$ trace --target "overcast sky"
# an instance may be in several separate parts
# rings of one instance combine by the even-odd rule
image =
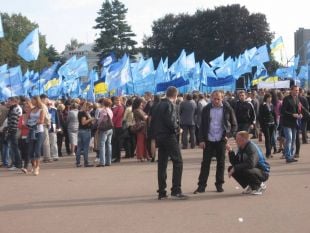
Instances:
[[[310,18],[309,9],[303,0],[290,1],[286,3],[282,1],[262,0],[258,1],[248,0],[231,1],[221,0],[140,0],[120,0],[125,4],[128,9],[127,19],[132,28],[133,32],[137,34],[136,40],[140,45],[144,35],[150,35],[152,22],[168,13],[194,13],[198,8],[201,9],[213,8],[217,6],[238,3],[245,6],[252,13],[261,13],[265,14],[270,25],[271,31],[275,32],[275,37],[282,36],[285,44],[287,55],[289,59],[294,55],[294,33],[299,27],[310,28]],[[69,42],[71,38],[77,38],[80,42],[89,43],[94,41],[96,31],[91,28],[95,25],[95,19],[103,1],[101,0],[0,0],[0,12],[15,13],[21,13],[29,18],[30,20],[38,23],[40,27],[40,32],[46,36],[48,44],[53,44],[59,52],[63,51],[65,45]]]

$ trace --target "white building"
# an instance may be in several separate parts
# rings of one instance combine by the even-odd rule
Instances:
[[[96,45],[93,43],[89,43],[91,44],[85,44],[81,46],[75,50],[69,51],[70,50],[65,50],[63,53],[63,57],[67,60],[73,56],[76,55],[77,59],[78,58],[85,56],[87,59],[89,70],[90,70],[93,68],[98,66],[99,59],[98,55],[99,53],[93,51],[93,47]]]

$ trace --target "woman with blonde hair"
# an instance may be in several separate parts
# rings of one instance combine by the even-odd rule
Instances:
[[[31,100],[33,107],[29,113],[27,117],[27,125],[29,129],[28,139],[29,145],[28,143],[29,149],[29,157],[31,161],[34,175],[39,175],[40,163],[40,158],[42,154],[42,148],[44,136],[44,121],[46,112],[43,109],[43,104],[39,96],[34,96]]]

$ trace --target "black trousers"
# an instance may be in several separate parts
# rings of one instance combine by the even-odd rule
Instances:
[[[23,168],[27,169],[28,168],[29,160],[29,155],[28,144],[27,139],[24,139],[20,138],[18,142],[19,149],[21,153],[21,157],[24,162]]]
[[[195,126],[193,125],[182,125],[181,127],[183,131],[182,134],[182,145],[185,150],[188,146],[188,132],[190,135],[190,140],[191,148],[194,148],[195,146]]]
[[[63,129],[63,131],[61,132],[57,132],[57,142],[58,152],[58,156],[62,157],[62,151],[63,139],[65,139],[65,145],[67,154],[70,154],[71,153],[70,148],[68,133],[67,129]]]
[[[270,157],[271,153],[272,142],[272,138],[274,134],[274,125],[267,125],[262,128],[262,130],[264,134],[265,140],[266,156],[266,157]]]
[[[112,158],[116,160],[120,160],[121,156],[121,149],[123,141],[123,131],[122,127],[118,128],[114,128],[113,132],[112,141]]]
[[[128,137],[125,137],[124,140],[124,146],[126,154],[124,155],[128,158],[130,158],[134,157],[135,153],[136,143],[136,134],[132,133],[129,129],[130,128],[126,129],[128,132]]]
[[[171,194],[181,193],[181,183],[183,167],[183,162],[179,145],[177,141],[176,135],[173,135],[161,138],[157,138],[156,141],[158,148],[158,187],[159,185],[158,194],[166,194],[166,188],[167,170],[168,158],[170,157],[172,161],[173,165],[172,186],[171,190]]]
[[[260,186],[261,183],[266,181],[269,177],[269,174],[257,168],[252,168],[254,169],[247,169],[239,171],[235,171],[232,175],[233,178],[244,188],[245,188],[249,185],[252,189],[253,190],[257,190]],[[229,172],[232,168],[232,166],[231,165],[228,169]]]
[[[214,142],[207,141],[206,146],[203,152],[203,160],[202,160],[200,172],[198,185],[200,189],[205,189],[207,185],[207,181],[209,176],[210,166],[212,157],[216,157],[217,162],[216,171],[216,180],[215,185],[217,186],[221,186],[224,182],[225,160],[226,141],[222,140],[224,141]]]

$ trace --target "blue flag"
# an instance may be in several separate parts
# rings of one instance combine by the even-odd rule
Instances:
[[[20,45],[19,44],[18,51],[18,55],[19,55],[25,60],[28,62],[32,61],[37,60],[37,59],[39,55],[39,32],[38,28],[36,28],[30,33],[28,35]]]
[[[221,66],[224,62],[224,54],[223,52],[220,56],[209,62],[209,64],[213,67],[211,68],[216,68]]]
[[[106,75],[106,83],[108,86],[109,91],[114,90],[123,86],[131,80],[131,76],[130,67],[129,57],[125,54],[120,61],[117,62],[111,65]]]
[[[56,71],[60,63],[60,62],[56,61],[58,62],[56,62],[51,66],[49,68],[45,68],[40,75],[40,81],[41,79],[44,83],[48,81],[57,75]]]
[[[297,77],[299,79],[308,79],[308,65],[303,65],[305,66],[301,66],[300,69],[299,73]]]
[[[1,13],[0,16],[0,38],[3,38],[4,36],[3,25],[2,24]]]
[[[4,73],[7,72],[7,64],[3,64],[5,65],[0,66],[0,73]]]
[[[101,60],[100,64],[105,67],[109,66],[110,65],[116,61],[116,58],[114,53],[112,51],[109,55],[109,56],[106,57]]]
[[[256,52],[251,61],[251,65],[254,66],[259,66],[265,62],[269,62],[270,60],[267,48],[267,45],[262,45],[264,46],[259,47]]]

